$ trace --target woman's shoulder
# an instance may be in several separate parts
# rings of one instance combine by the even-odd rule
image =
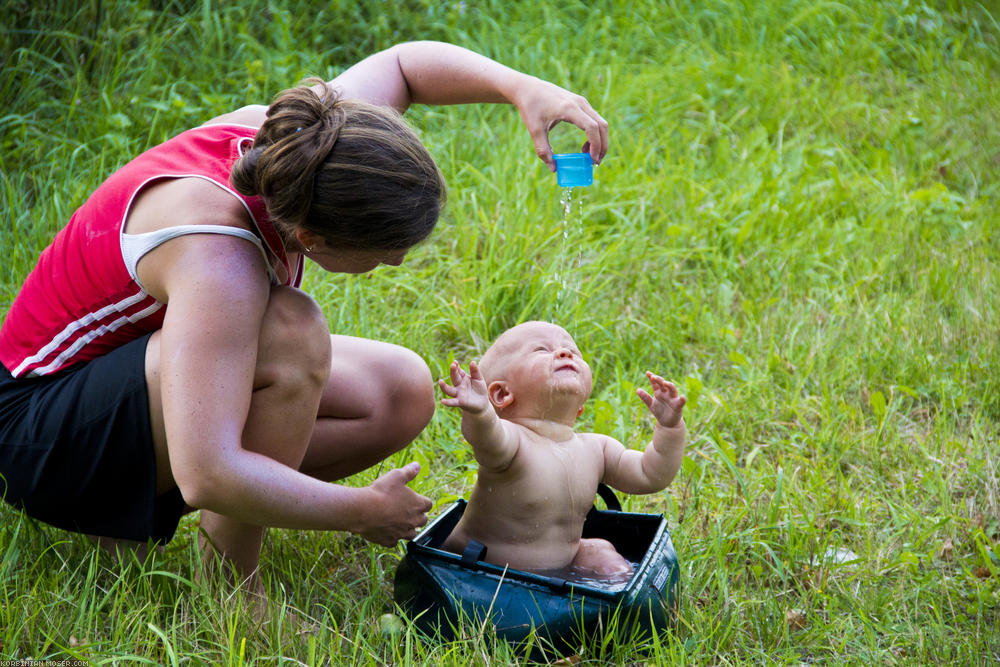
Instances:
[[[137,199],[129,218],[127,232],[140,233],[176,225],[181,220],[185,225],[200,224],[222,225],[246,228],[251,228],[245,208],[238,199],[215,183],[201,178],[190,177],[167,179],[150,184]]]
[[[266,119],[266,114],[268,107],[265,105],[248,105],[234,111],[215,117],[203,124],[203,126],[224,124],[241,125],[258,128],[263,124]]]

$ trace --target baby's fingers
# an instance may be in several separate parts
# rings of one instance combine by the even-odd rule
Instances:
[[[667,394],[669,398],[674,398],[678,397],[679,393],[678,389],[673,383],[668,381],[665,381],[660,385],[659,390]]]
[[[637,396],[639,397],[648,408],[652,409],[653,403],[653,397],[647,392],[641,388],[637,388],[636,391]]]
[[[649,379],[654,391],[661,391],[666,392],[669,396],[674,397],[678,394],[676,386],[671,382],[667,381],[660,376],[656,375],[651,372],[647,371],[646,375]]]
[[[453,397],[457,396],[458,392],[458,388],[447,384],[444,379],[439,379],[438,384],[443,393],[449,396]]]
[[[661,387],[665,382],[665,381],[662,377],[651,372],[647,370],[646,375],[654,389]]]
[[[453,384],[457,386],[463,381],[466,376],[466,374],[457,361],[457,360],[452,362],[450,369],[450,374]]]

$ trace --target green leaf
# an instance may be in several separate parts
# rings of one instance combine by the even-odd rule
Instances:
[[[886,401],[882,391],[876,391],[871,393],[868,401],[873,413],[880,423],[885,418],[886,412]]]

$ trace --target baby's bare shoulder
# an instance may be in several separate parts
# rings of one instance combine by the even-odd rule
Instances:
[[[618,441],[608,435],[599,433],[579,433],[578,436],[582,444],[591,449],[602,450],[609,445],[618,444]]]

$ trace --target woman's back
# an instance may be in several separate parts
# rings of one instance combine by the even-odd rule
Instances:
[[[125,234],[125,223],[138,196],[161,178],[193,177],[206,180],[240,201],[268,251],[269,258],[282,269],[287,262],[281,242],[270,223],[261,198],[241,195],[229,185],[229,171],[244,149],[250,145],[257,129],[243,126],[211,125],[190,130],[141,154],[109,177],[74,214],[40,257],[0,328],[0,360],[15,378],[46,375],[76,363],[88,361],[146,333],[161,328],[164,308],[137,280],[136,265],[143,255],[165,239],[142,243],[142,239]],[[289,271],[279,271],[284,282],[295,282]],[[184,226],[179,232],[209,231]]]

